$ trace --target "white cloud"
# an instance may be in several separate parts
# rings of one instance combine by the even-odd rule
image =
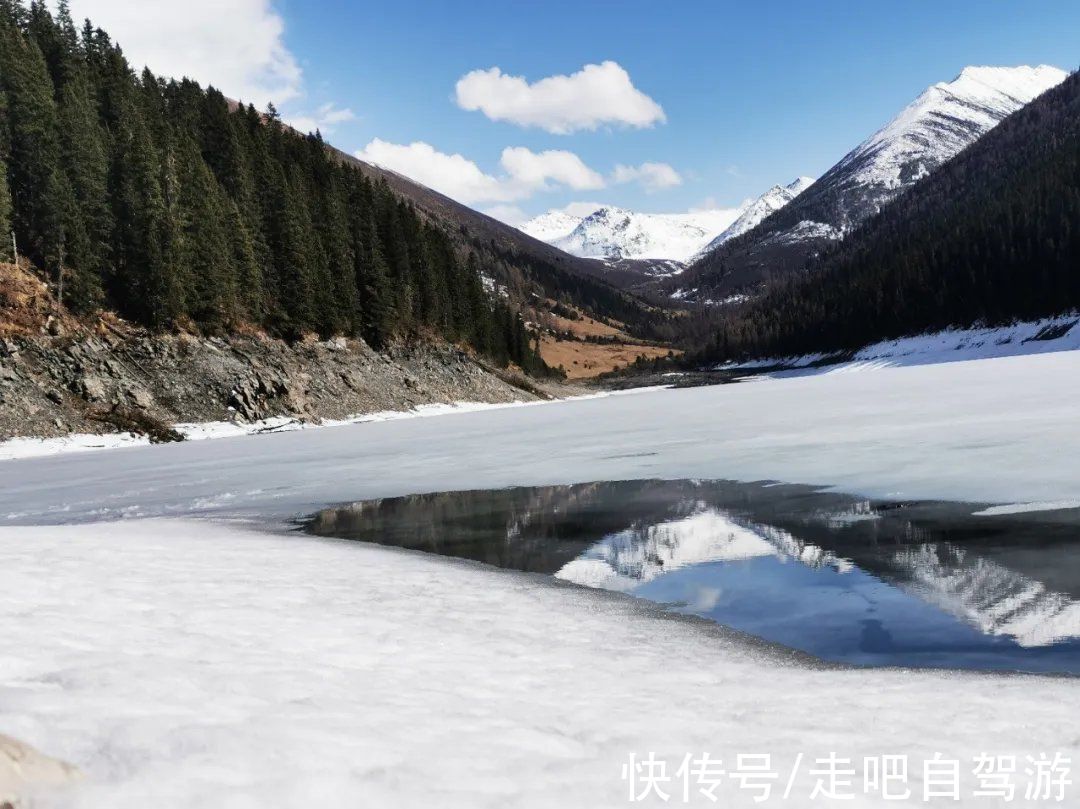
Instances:
[[[516,227],[528,221],[529,217],[527,213],[518,206],[510,204],[502,204],[489,207],[483,210],[484,213],[509,225]]]
[[[638,166],[617,165],[612,175],[612,183],[619,184],[638,182],[648,192],[679,186],[683,183],[683,177],[672,167],[667,163],[645,162]]]
[[[582,201],[575,201],[568,204],[559,210],[571,216],[582,218],[586,217],[604,207],[610,207],[605,203]]]
[[[295,129],[303,133],[313,132],[317,130],[324,134],[332,132],[339,123],[355,120],[356,116],[351,109],[338,107],[332,103],[327,103],[318,108],[313,114],[307,115],[303,114],[287,116],[287,123]]]
[[[688,209],[690,213],[710,211],[720,209],[721,206],[715,196],[709,195],[699,204]]]
[[[577,190],[590,190],[603,188],[605,184],[604,178],[598,173],[591,169],[574,153],[564,150],[551,150],[535,153],[524,147],[510,147],[503,151],[501,159],[502,166],[514,180],[532,188],[545,188],[550,180]]]
[[[537,127],[555,134],[566,134],[579,130],[594,130],[606,123],[641,128],[666,121],[662,106],[634,86],[627,71],[614,61],[606,61],[600,64],[588,64],[574,74],[549,76],[531,84],[523,77],[504,74],[498,67],[470,72],[458,80],[456,87],[456,102],[462,109],[482,112],[491,120],[510,122],[525,127]]]
[[[476,163],[459,154],[447,154],[437,150],[429,144],[417,141],[407,145],[390,143],[377,138],[355,154],[357,158],[400,173],[465,204],[480,202],[505,202],[520,198],[496,178],[482,171]]]
[[[568,187],[575,190],[601,189],[605,184],[603,176],[591,169],[574,154],[563,150],[551,150],[537,153],[522,147],[510,147],[503,150],[500,163],[504,173],[498,176],[486,173],[474,162],[460,154],[449,154],[439,151],[428,143],[394,144],[377,138],[355,154],[357,158],[400,173],[465,204],[487,203],[507,203],[525,199],[538,192],[560,187]]]
[[[85,16],[109,33],[138,71],[146,64],[157,74],[176,78],[189,77],[205,85],[212,84],[228,96],[262,107],[271,100],[279,104],[301,95],[303,70],[284,42],[284,19],[272,7],[270,0],[186,0],[182,3],[171,0],[70,0],[71,12],[78,27]]]

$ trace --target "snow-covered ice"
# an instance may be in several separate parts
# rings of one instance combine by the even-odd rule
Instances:
[[[421,405],[407,411],[380,411],[338,420],[328,419],[318,423],[301,421],[287,416],[278,416],[251,422],[227,421],[177,424],[173,427],[189,441],[253,435],[405,418],[422,417],[521,405],[527,402],[493,403],[469,402]],[[0,441],[0,460],[7,460],[51,455],[64,453],[149,445],[148,437],[123,432],[103,434],[74,434],[50,438],[20,437]]]
[[[397,411],[379,411],[360,414],[344,419],[325,419],[319,422],[302,421],[288,416],[277,416],[250,422],[240,421],[226,421],[174,424],[174,428],[188,441],[261,435],[279,432],[286,432],[400,419],[418,418],[505,408],[545,404],[550,402],[538,400],[495,403],[465,401],[419,405],[409,410]],[[148,437],[124,432],[101,434],[72,434],[52,438],[20,437],[0,441],[0,461],[85,451],[150,445]],[[649,392],[658,388],[649,387],[615,391],[608,391],[571,397],[567,400]]]
[[[862,794],[861,768],[854,780],[860,806],[957,804],[922,801],[920,762],[937,753],[964,761],[963,792],[973,791],[969,761],[979,753],[1080,755],[1072,705],[1080,694],[1078,680],[816,667],[705,623],[674,617],[635,599],[558,584],[554,580],[357,543],[261,533],[214,523],[156,520],[77,526],[0,529],[0,728],[83,769],[86,782],[39,807],[396,807],[605,807],[628,802],[620,768],[631,752],[679,761],[686,752],[733,758],[738,753],[771,753],[777,768],[807,758],[794,783],[792,804],[776,799],[764,805],[805,805],[815,782],[808,771],[816,756],[910,755],[912,799],[900,803]],[[732,779],[721,780],[721,806],[755,806]],[[990,799],[974,806],[1004,806]]]
[[[840,491],[883,498],[942,499],[995,504],[1074,501],[1080,488],[1080,430],[1076,429],[1080,391],[1080,351],[1062,351],[1040,355],[869,370],[599,398],[245,437],[0,462],[0,520],[27,524],[117,517],[225,513],[288,516],[339,502],[452,489],[555,484],[634,478],[769,479],[834,487]]]

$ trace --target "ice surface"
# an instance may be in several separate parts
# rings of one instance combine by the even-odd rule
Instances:
[[[666,615],[645,603],[521,574],[351,542],[266,534],[210,523],[160,520],[77,526],[0,529],[0,728],[86,771],[84,785],[36,805],[141,809],[148,807],[396,807],[606,807],[628,802],[620,768],[631,752],[679,760],[687,751],[731,758],[737,753],[767,752],[789,769],[799,753],[807,757],[791,794],[806,797],[814,786],[808,770],[815,756],[911,755],[912,806],[922,806],[920,761],[937,753],[964,760],[964,795],[971,793],[970,758],[982,752],[1021,754],[1058,751],[1080,757],[1073,711],[1080,692],[1078,680],[812,667],[711,626]],[[718,792],[721,807],[755,805],[726,778]],[[863,794],[860,768],[857,807],[899,805]],[[811,805],[773,800],[767,806]]]
[[[451,413],[470,412],[533,404],[538,402],[485,403],[464,401],[455,403],[420,405],[407,411],[377,411],[339,420],[327,419],[319,423],[305,422],[290,417],[280,416],[250,422],[230,421],[177,424],[173,427],[189,441],[253,435],[417,417],[427,417]],[[130,433],[78,434],[49,438],[19,437],[0,442],[0,460],[6,460],[94,450],[149,445],[149,440],[144,436],[137,436]]]
[[[617,396],[272,434],[0,462],[0,519],[12,523],[55,522],[129,516],[260,513],[281,516],[310,512],[329,504],[419,492],[644,478],[767,479],[827,486],[855,494],[887,498],[942,499],[997,504],[1075,500],[1080,487],[1080,430],[1076,429],[1080,384],[1080,352],[1061,351],[1051,354],[881,369]]]

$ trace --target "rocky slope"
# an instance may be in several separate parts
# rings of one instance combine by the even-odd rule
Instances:
[[[1067,74],[1058,68],[1044,65],[1036,67],[967,67],[954,80],[930,86],[894,118],[849,153],[801,195],[742,236],[730,239],[705,254],[668,290],[683,299],[720,300],[759,286],[762,282],[804,267],[808,259],[847,233],[908,188],[979,139],[1009,115],[1063,80]]]
[[[0,439],[22,436],[56,436],[77,432],[98,433],[122,430],[145,432],[158,439],[169,439],[169,424],[215,421],[252,422],[274,416],[288,416],[309,422],[380,411],[405,410],[424,404],[463,401],[502,402],[540,398],[549,395],[524,376],[488,368],[457,347],[424,343],[398,346],[380,354],[358,339],[309,340],[292,345],[257,334],[224,338],[185,334],[152,334],[106,315],[91,322],[54,314],[49,290],[31,274],[0,264],[0,394]]]

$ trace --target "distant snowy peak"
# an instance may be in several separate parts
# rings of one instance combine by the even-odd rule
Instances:
[[[607,259],[657,259],[684,262],[694,255],[718,233],[728,227],[740,213],[740,209],[717,209],[678,214],[645,214],[605,205],[583,218],[575,218],[559,210],[547,212],[520,227],[524,232],[580,257]]]
[[[578,217],[561,210],[552,210],[534,218],[519,228],[524,233],[542,241],[550,243],[568,236],[581,221],[581,217]]]
[[[521,231],[579,257],[613,260],[626,259],[642,259],[686,262],[725,240],[752,228],[772,212],[786,205],[814,182],[812,178],[800,177],[787,185],[777,185],[758,198],[735,208],[720,208],[677,214],[646,214],[611,206],[603,206],[584,217],[577,217],[556,208],[520,226]]]
[[[804,176],[800,176],[784,188],[791,193],[793,199],[808,188],[815,182],[815,178]]]
[[[778,185],[774,186],[756,199],[743,206],[740,216],[727,228],[707,244],[701,252],[706,253],[727,241],[751,230],[771,214],[785,206],[814,183],[814,178],[802,176],[786,186]]]

